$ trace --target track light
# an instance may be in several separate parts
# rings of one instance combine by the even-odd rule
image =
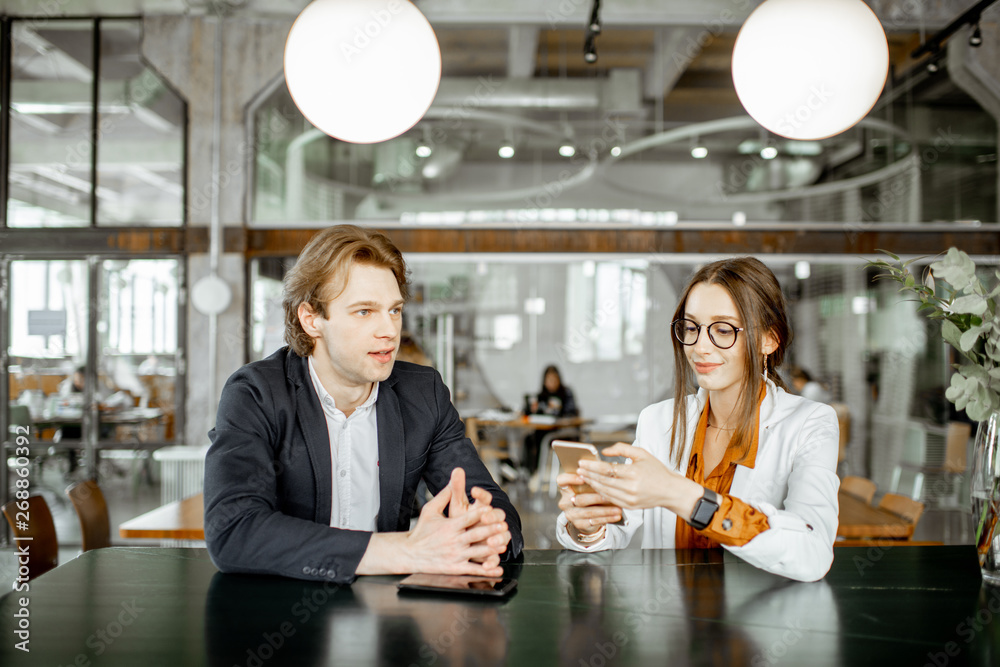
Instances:
[[[617,157],[621,155],[622,150],[620,146],[616,145],[617,146],[613,146],[610,150],[610,153],[612,157]]]
[[[600,34],[602,28],[599,15],[600,7],[600,0],[595,0],[592,9],[588,26],[588,30],[595,35]]]
[[[426,126],[423,130],[421,139],[416,143],[415,152],[416,156],[423,159],[430,157],[433,152],[432,143],[430,139],[430,131]]]
[[[969,25],[974,28],[969,38],[969,45],[975,47],[981,46],[983,40],[979,24],[982,12],[998,0],[980,0],[949,24],[927,39],[911,52],[910,58],[917,59],[926,54],[936,57],[940,52],[945,42],[965,26]],[[941,69],[940,64],[928,62],[926,66],[928,72],[935,73]]]
[[[513,145],[509,143],[504,143],[506,144],[501,145],[498,151],[499,158],[507,159],[512,158],[515,154],[515,149]]]
[[[708,156],[708,149],[704,146],[698,145],[692,147],[690,152],[692,157],[696,159],[702,159]]]
[[[568,140],[559,147],[558,151],[560,156],[565,157],[572,157],[575,155],[576,151],[575,147]]]
[[[586,33],[584,45],[584,59],[586,63],[593,64],[597,62],[598,58],[595,39],[602,31],[601,21],[599,16],[600,8],[600,0],[594,0],[591,11],[590,18],[586,27]]]
[[[973,31],[969,39],[969,45],[973,47],[978,47],[982,44],[983,40],[979,23],[977,22],[974,26]]]
[[[778,149],[773,146],[766,146],[761,149],[760,153],[760,157],[766,160],[770,160],[775,158],[778,154]]]
[[[592,35],[588,35],[584,47],[584,60],[589,64],[597,63],[598,56],[595,43]]]

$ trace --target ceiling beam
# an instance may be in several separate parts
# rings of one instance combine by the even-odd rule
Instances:
[[[703,45],[711,41],[711,31],[692,27],[664,27],[656,29],[653,54],[647,67],[644,72],[644,95],[646,99],[661,99],[670,93],[682,75],[701,51]]]
[[[540,29],[536,26],[512,26],[508,32],[507,77],[512,79],[533,77],[536,65]]]
[[[847,224],[806,226],[729,229],[696,227],[659,229],[469,229],[388,228],[384,230],[404,253],[584,253],[625,254],[654,259],[661,254],[736,254],[875,255],[880,247],[901,255],[936,255],[952,245],[973,255],[1000,255],[1000,235],[996,225],[948,229],[948,225],[912,226]],[[0,239],[6,255],[23,256],[141,253],[188,254],[208,252],[208,227],[121,229],[108,228],[8,229],[0,232]],[[248,229],[228,226],[224,231],[224,253],[242,253],[249,257],[296,257],[318,229]]]

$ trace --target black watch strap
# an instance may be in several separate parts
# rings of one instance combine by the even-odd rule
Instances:
[[[697,530],[704,530],[711,522],[716,512],[719,508],[719,495],[705,487],[703,495],[696,503],[693,511],[688,523]]]

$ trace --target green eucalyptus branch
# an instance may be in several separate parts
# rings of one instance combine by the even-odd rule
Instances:
[[[930,319],[940,321],[942,338],[970,363],[954,365],[956,372],[946,393],[947,398],[976,421],[982,421],[992,412],[1000,409],[1000,323],[1000,271],[996,272],[999,283],[990,289],[978,278],[976,265],[967,254],[954,247],[930,265],[921,281],[908,268],[920,258],[903,261],[895,254],[880,249],[890,260],[881,259],[868,262],[868,266],[880,270],[875,279],[887,279],[899,283],[899,293],[907,293],[920,303],[917,310]]]

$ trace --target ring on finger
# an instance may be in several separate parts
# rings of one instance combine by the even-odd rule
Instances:
[[[609,473],[612,478],[617,478],[617,464],[612,464],[611,466],[610,473]]]

